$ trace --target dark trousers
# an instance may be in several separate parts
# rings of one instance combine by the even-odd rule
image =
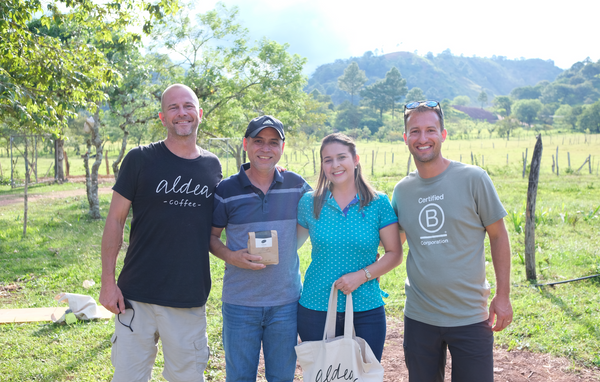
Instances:
[[[405,362],[409,372],[409,382],[443,382],[445,369],[447,348],[449,349],[452,357],[452,382],[493,382],[493,333],[487,321],[465,326],[453,327],[441,327],[429,325],[409,318],[405,316],[404,323],[404,344]]]
[[[382,354],[386,335],[386,323],[385,308],[382,306],[372,310],[360,312],[354,312],[354,325],[356,336],[363,338],[372,350],[377,359],[381,361]],[[317,311],[308,309],[299,304],[298,309],[298,332],[302,341],[315,341],[322,340],[324,331],[327,311]],[[336,337],[344,334],[344,326],[345,312],[338,312],[336,315]]]

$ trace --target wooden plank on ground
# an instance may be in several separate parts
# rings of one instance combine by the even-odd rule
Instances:
[[[52,322],[51,315],[54,314],[56,318],[60,318],[68,308],[67,306],[62,306],[60,307],[32,308],[14,309],[0,309],[0,324],[9,323],[41,322],[48,321]],[[102,316],[101,319],[110,319],[113,314],[102,306],[98,306],[98,313]]]

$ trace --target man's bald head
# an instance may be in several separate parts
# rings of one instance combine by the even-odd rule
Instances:
[[[185,85],[181,84],[173,84],[166,88],[163,92],[161,96],[161,109],[164,113],[165,112],[166,100],[166,95],[172,90],[178,88],[187,90],[190,94],[196,106],[199,108],[199,101],[196,95],[192,89]]]

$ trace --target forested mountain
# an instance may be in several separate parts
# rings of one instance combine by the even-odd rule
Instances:
[[[554,82],[548,82],[544,81],[533,86],[527,86],[516,88],[511,91],[511,97],[515,99],[540,99],[543,104],[550,104],[552,103],[573,105],[590,104],[596,102],[600,97],[600,62],[594,63],[589,58],[581,62],[576,63],[570,68],[561,73]]]
[[[309,92],[316,88],[323,94],[331,95],[333,102],[337,104],[350,99],[349,95],[338,88],[338,79],[351,62],[355,61],[368,78],[366,86],[384,78],[386,73],[394,66],[398,68],[403,78],[407,80],[408,89],[419,87],[429,99],[452,99],[456,96],[468,95],[474,105],[482,90],[486,92],[491,100],[498,95],[507,95],[516,87],[534,85],[543,80],[554,81],[562,71],[550,60],[546,61],[539,59],[509,60],[502,56],[489,58],[454,56],[447,50],[435,56],[431,53],[421,56],[408,52],[398,52],[377,56],[367,51],[363,56],[337,60],[333,63],[322,65],[311,76],[305,90]]]

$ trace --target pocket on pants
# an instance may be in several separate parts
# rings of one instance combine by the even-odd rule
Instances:
[[[116,368],[116,362],[118,354],[117,343],[117,335],[115,332],[111,338],[112,347],[111,348],[111,362],[114,368],[115,366]]]
[[[196,357],[196,368],[197,372],[203,375],[207,365],[210,354],[210,349],[208,345],[208,339],[205,337],[201,339],[194,342],[194,345]]]

